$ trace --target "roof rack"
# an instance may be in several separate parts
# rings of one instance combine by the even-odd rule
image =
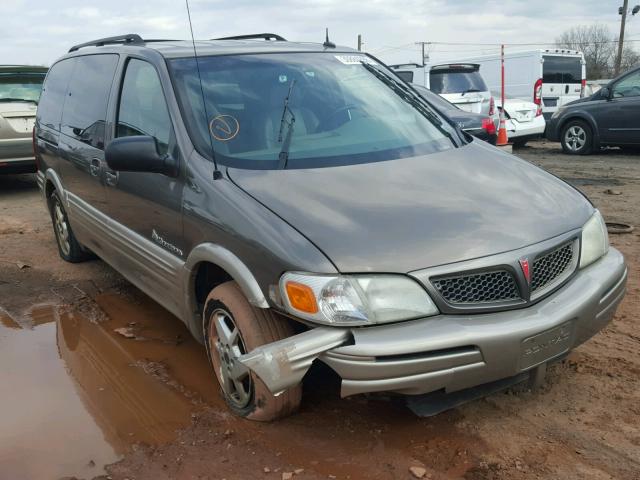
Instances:
[[[234,36],[224,37],[212,39],[213,40],[238,40],[255,39],[259,39],[281,41],[286,41],[286,39],[278,34],[268,33],[260,33],[256,34],[251,34]]]
[[[85,47],[96,46],[101,46],[113,44],[123,44],[140,45],[144,45],[145,41],[137,34],[127,34],[123,35],[99,39],[84,43],[76,45],[70,48],[69,53],[73,52]]]

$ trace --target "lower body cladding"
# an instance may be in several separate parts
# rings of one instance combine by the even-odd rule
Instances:
[[[612,247],[604,257],[578,273],[569,283],[547,298],[527,308],[495,313],[467,315],[443,315],[381,326],[348,329],[329,327],[320,327],[258,348],[240,357],[239,361],[259,376],[273,394],[278,394],[300,382],[314,360],[319,359],[336,371],[342,379],[341,396],[370,392],[391,392],[414,395],[437,391],[454,392],[522,374],[564,355],[602,329],[612,318],[626,291],[627,269],[622,255]]]

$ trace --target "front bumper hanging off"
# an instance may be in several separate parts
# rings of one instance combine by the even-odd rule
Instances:
[[[625,293],[627,272],[623,256],[612,247],[603,258],[581,271],[565,286],[539,303],[523,309],[484,314],[462,315],[442,315],[381,326],[358,328],[321,327],[257,348],[238,359],[262,380],[273,394],[279,394],[300,382],[314,360],[319,359],[334,369],[342,378],[342,397],[360,393],[385,391],[416,395],[440,390],[449,393],[519,375],[562,355],[584,342],[604,327],[612,318]]]

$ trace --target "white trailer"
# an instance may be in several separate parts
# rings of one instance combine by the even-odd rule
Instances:
[[[563,49],[538,49],[525,51],[505,53],[505,97],[532,101],[542,107],[543,116],[547,119],[561,106],[584,96],[586,83],[586,73],[584,57],[581,52]],[[496,97],[500,97],[501,85],[501,54],[494,54],[485,56],[456,58],[456,62],[472,63],[480,65],[480,72],[491,91]]]

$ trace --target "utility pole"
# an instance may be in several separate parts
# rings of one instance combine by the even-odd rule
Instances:
[[[622,17],[621,20],[621,25],[617,56],[615,66],[615,76],[619,75],[621,66],[623,49],[625,29],[626,19],[628,7],[628,0],[624,0],[621,13]]]
[[[431,42],[416,42],[417,45],[421,45],[421,65],[424,66],[426,62],[427,59],[428,61],[428,54],[425,54],[425,45],[430,45]]]
[[[360,34],[358,34],[357,39],[357,49],[358,51],[362,51],[362,35]]]

